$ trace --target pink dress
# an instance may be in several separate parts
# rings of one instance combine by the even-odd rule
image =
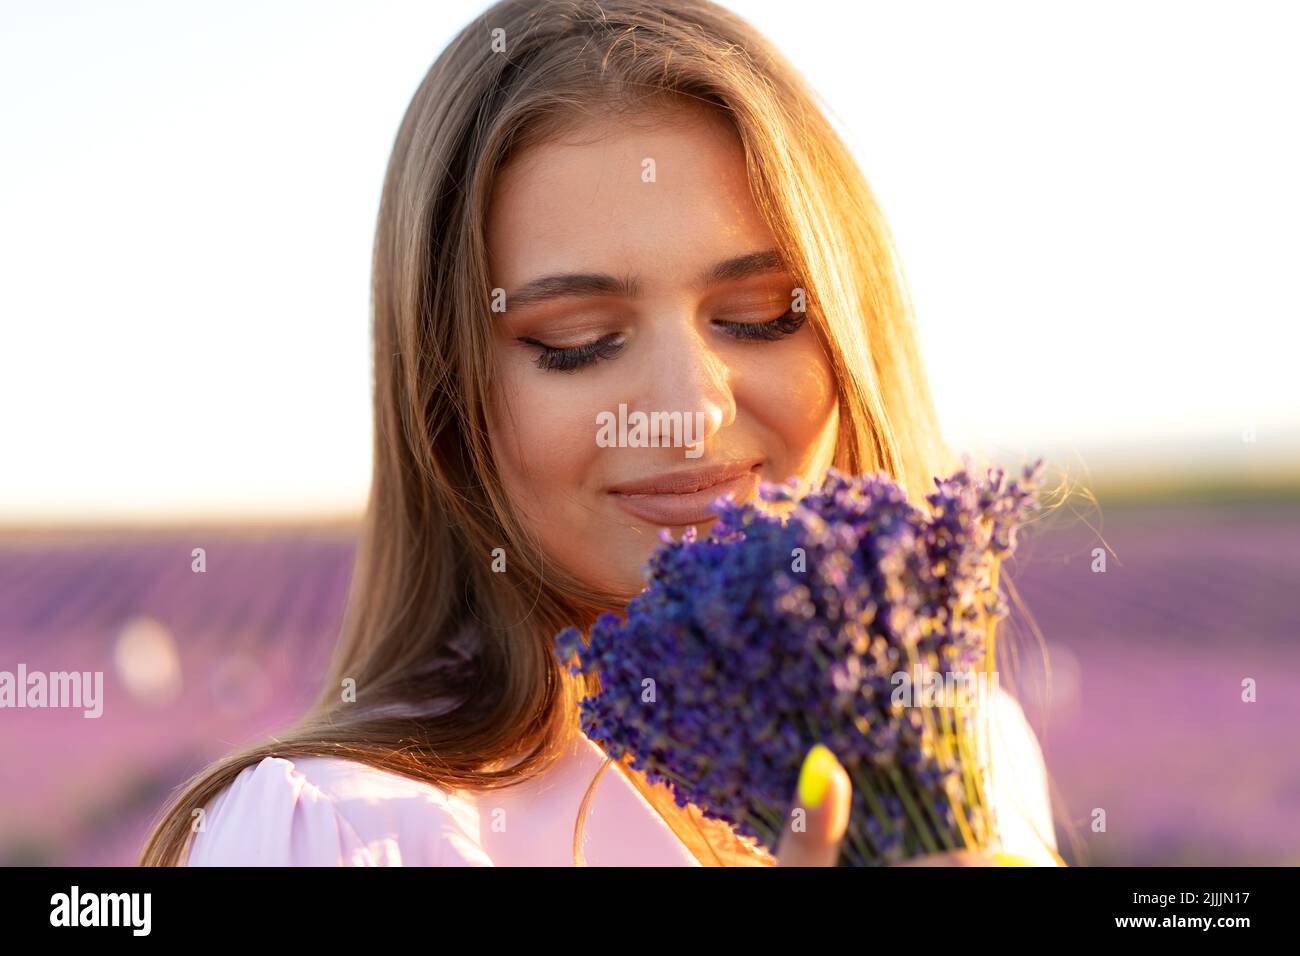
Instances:
[[[604,761],[603,751],[585,736],[577,735],[561,758],[539,776],[516,787],[482,793],[446,790],[341,758],[268,758],[243,770],[210,804],[192,841],[188,866],[573,866],[574,819],[588,786]],[[991,736],[993,777],[991,798],[1004,838],[1004,849],[1052,866],[1052,859],[1035,835],[1038,830],[1055,850],[1042,754],[1017,702],[999,692]],[[594,790],[584,830],[583,854],[590,866],[699,866],[698,862],[628,779],[611,764]]]

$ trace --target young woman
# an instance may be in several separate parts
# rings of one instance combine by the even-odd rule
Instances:
[[[469,24],[433,64],[402,121],[384,184],[373,261],[375,446],[372,490],[340,638],[319,700],[288,732],[219,761],[185,785],[142,851],[143,864],[669,865],[770,864],[774,859],[605,755],[577,729],[578,684],[556,663],[553,635],[623,604],[643,586],[642,566],[663,528],[708,527],[708,504],[720,493],[752,498],[757,482],[819,476],[831,465],[856,473],[885,469],[918,498],[951,463],[942,448],[886,229],[861,173],[794,70],[742,19],[704,0],[505,1]],[[1005,849],[1050,864],[1055,847],[1041,754],[1018,706],[1000,696],[986,749]],[[776,855],[783,864],[831,864],[847,817],[850,781],[831,755],[815,749],[791,802],[808,810],[807,830],[789,834]],[[693,447],[603,447],[595,423],[618,411],[680,413],[701,426]],[[960,855],[936,863],[984,862]]]

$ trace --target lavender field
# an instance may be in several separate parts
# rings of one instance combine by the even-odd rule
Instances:
[[[1062,522],[1031,540],[1013,570],[1020,592],[1046,639],[1052,693],[1044,698],[1044,670],[1034,641],[1020,642],[1015,677],[1027,711],[1042,740],[1054,786],[1062,852],[1073,864],[1300,864],[1300,603],[1300,503],[1262,505],[1129,505],[1106,507],[1100,534],[1110,548],[1105,573],[1092,570],[1099,534],[1083,522]],[[104,671],[104,711],[96,720],[75,709],[0,709],[0,863],[122,865],[133,862],[154,813],[183,778],[236,745],[273,732],[302,710],[314,692],[337,628],[351,566],[354,539],[349,529],[10,534],[0,544],[0,670]],[[205,548],[206,572],[191,571],[192,549]],[[1241,700],[1245,678],[1256,681],[1257,701]],[[1092,831],[1096,809],[1105,810],[1106,832]]]
[[[1021,661],[1025,679],[1021,698],[1041,739],[1058,794],[1057,813],[1072,825],[1072,836],[1058,824],[1058,837],[1070,860],[1098,865],[1300,865],[1300,603],[1300,505],[1290,503],[1205,506],[1136,504],[1104,507],[1101,534],[1111,549],[1104,574],[1091,570],[1098,534],[1078,522],[1040,536],[1021,558],[1016,580],[1047,642],[1051,696],[1043,707],[1042,669],[1029,642]],[[1106,810],[1106,833],[1093,833],[1090,825],[1095,807]],[[1257,701],[1243,702],[1243,680],[1255,681]]]

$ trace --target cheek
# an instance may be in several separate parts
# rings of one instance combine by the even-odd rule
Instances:
[[[643,586],[639,568],[649,549],[641,535],[627,541],[620,527],[599,510],[601,456],[610,453],[596,444],[596,415],[612,398],[580,375],[543,374],[525,362],[512,369],[508,359],[500,364],[499,385],[488,414],[493,452],[506,493],[519,519],[538,539],[548,562],[556,562],[585,583],[632,596]]]
[[[834,455],[834,444],[838,431],[838,401],[833,371],[816,338],[811,334],[801,334],[784,348],[770,350],[767,355],[744,359],[744,392],[738,403],[744,405],[785,450],[784,461],[778,462],[793,474],[826,467]]]
[[[544,502],[556,489],[577,486],[590,471],[591,459],[597,449],[594,405],[598,404],[597,396],[589,395],[574,376],[542,375],[526,363],[501,359],[498,366],[501,371],[495,398],[488,412],[494,452],[510,496],[517,501]]]

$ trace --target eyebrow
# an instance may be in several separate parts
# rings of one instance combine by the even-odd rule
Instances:
[[[507,296],[507,309],[524,307],[559,298],[599,296],[637,298],[640,294],[640,285],[634,277],[618,277],[603,273],[565,273],[545,276],[531,280]],[[706,270],[696,280],[697,287],[706,288],[720,283],[738,281],[755,276],[775,273],[785,270],[785,263],[776,249],[769,249],[735,257],[718,263]]]

